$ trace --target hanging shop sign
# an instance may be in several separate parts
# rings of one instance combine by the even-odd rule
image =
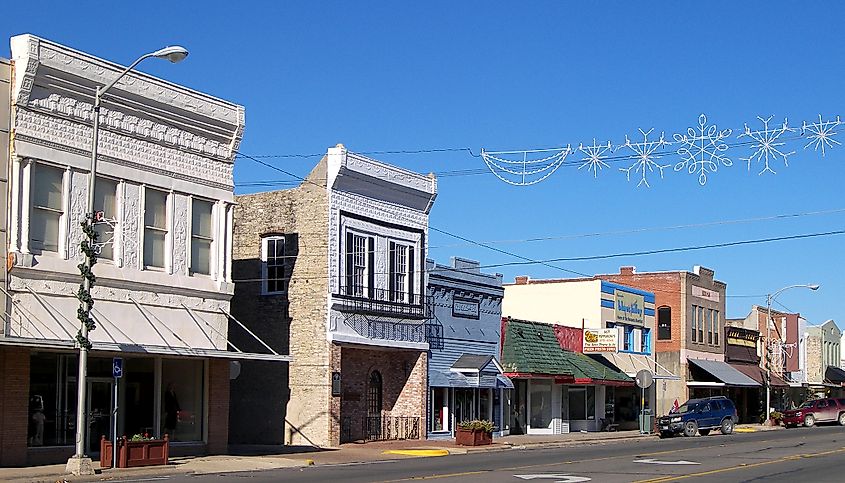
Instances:
[[[613,328],[609,329],[584,329],[583,334],[583,353],[591,353],[616,352],[618,347],[618,331]]]
[[[615,317],[617,323],[629,323],[644,324],[644,299],[643,295],[636,294],[623,291],[615,290]]]

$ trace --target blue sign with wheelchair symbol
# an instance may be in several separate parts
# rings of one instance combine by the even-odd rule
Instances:
[[[113,378],[121,378],[123,374],[123,358],[113,358]]]

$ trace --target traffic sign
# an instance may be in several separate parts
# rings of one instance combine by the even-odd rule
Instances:
[[[653,374],[648,369],[644,369],[637,372],[635,379],[637,386],[644,389],[650,387],[653,382]]]
[[[113,378],[121,378],[123,374],[123,359],[116,356],[113,360]]]

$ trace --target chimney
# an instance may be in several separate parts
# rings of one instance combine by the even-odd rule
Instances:
[[[635,271],[635,267],[633,266],[623,266],[621,267],[620,268],[620,275],[633,275]]]
[[[529,282],[529,276],[516,276],[515,279],[515,284],[518,285],[527,285]]]

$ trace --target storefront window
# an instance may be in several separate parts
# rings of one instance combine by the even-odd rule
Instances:
[[[448,431],[448,388],[431,388],[431,431],[435,432],[440,431]]]
[[[491,389],[479,389],[479,410],[478,414],[480,419],[492,420]]]
[[[30,390],[28,414],[28,427],[27,442],[28,446],[61,446],[75,444],[76,394],[76,379],[77,365],[75,356],[44,353],[46,354],[32,354],[30,360]]]
[[[569,409],[569,420],[595,420],[595,386],[570,386],[568,391]]]
[[[546,428],[550,427],[552,418],[552,409],[551,405],[552,393],[552,385],[551,381],[531,381],[530,390],[530,426],[533,428]]]
[[[123,417],[122,424],[119,429],[119,434],[125,434],[130,437],[135,434],[154,434],[155,394],[155,361],[151,358],[138,359],[132,358],[124,361],[124,379],[120,393],[121,397],[120,412]]]
[[[203,407],[204,380],[203,375],[204,362],[200,360],[184,360],[164,359],[162,363],[162,393],[161,412],[162,434],[167,433],[172,441],[197,441],[202,440]]]

